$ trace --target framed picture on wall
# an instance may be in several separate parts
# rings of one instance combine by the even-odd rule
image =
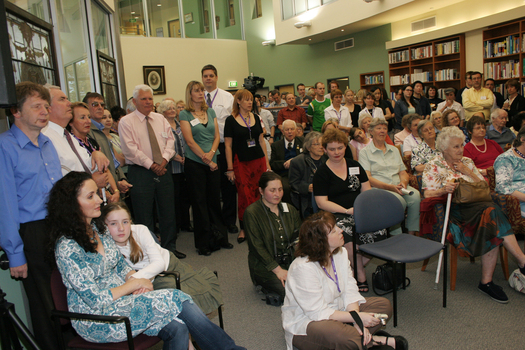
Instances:
[[[120,101],[118,85],[115,59],[97,50],[98,65],[99,71],[99,76],[102,89],[102,94],[104,97],[106,105],[110,108],[116,106],[120,106]]]
[[[144,83],[148,85],[152,88],[154,95],[162,95],[166,94],[165,77],[165,73],[164,66],[143,66]]]

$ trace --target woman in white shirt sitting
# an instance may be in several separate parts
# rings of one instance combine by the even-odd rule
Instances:
[[[292,350],[293,346],[300,350],[321,349],[363,349],[362,345],[388,345],[397,350],[408,349],[408,344],[405,338],[398,336],[393,337],[385,332],[377,332],[381,326],[380,319],[375,317],[375,313],[387,315],[389,320],[392,313],[392,307],[387,299],[380,297],[363,298],[360,294],[349,263],[341,228],[335,225],[335,216],[328,212],[320,211],[306,219],[300,228],[299,241],[296,251],[296,258],[290,267],[286,284],[286,295],[282,310],[283,325],[288,350]],[[361,320],[364,326],[362,330],[357,324],[357,317]]]
[[[404,139],[403,146],[403,156],[412,156],[412,148],[416,147],[422,143],[422,141],[418,133],[418,124],[421,120],[421,117],[413,117],[409,125],[407,123],[407,126],[411,133]]]

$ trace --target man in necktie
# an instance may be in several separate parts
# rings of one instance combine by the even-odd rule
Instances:
[[[174,146],[174,137],[169,124],[161,114],[153,112],[153,91],[148,85],[137,85],[133,92],[133,101],[136,107],[135,111],[123,117],[119,123],[119,133],[121,140],[122,151],[128,165],[128,178],[133,187],[129,190],[134,210],[134,222],[146,225],[153,233],[155,225],[153,206],[156,204],[162,247],[171,251],[180,259],[185,258],[186,255],[176,250],[176,230],[174,200],[179,200],[173,197],[174,190],[171,174],[167,172],[166,166],[175,153]]]
[[[217,69],[213,65],[209,64],[202,68],[201,72],[202,76],[202,81],[205,88],[205,99],[208,107],[213,109],[216,115],[220,134],[219,153],[217,157],[217,161],[221,178],[221,197],[223,202],[222,211],[222,217],[227,228],[230,233],[237,233],[238,229],[236,225],[237,217],[237,193],[235,184],[230,182],[225,174],[227,168],[226,155],[224,141],[224,127],[226,119],[231,114],[234,99],[231,93],[217,87],[218,77]]]

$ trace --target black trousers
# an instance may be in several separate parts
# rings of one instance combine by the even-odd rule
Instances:
[[[130,165],[128,172],[128,180],[133,186],[130,190],[130,195],[133,205],[135,223],[146,225],[153,233],[155,224],[154,215],[154,204],[156,203],[162,247],[174,252],[176,248],[176,242],[177,236],[175,216],[174,189],[172,175],[167,172],[162,176],[158,176],[152,171],[143,167],[135,165]]]
[[[211,171],[208,165],[203,164],[187,159],[185,161],[185,171],[186,177],[190,190],[190,198],[193,210],[194,232],[194,240],[196,249],[209,248],[218,243],[227,243],[228,241],[227,231],[221,216],[220,199],[220,179],[219,170]],[[223,238],[217,242],[215,235],[218,230]]]
[[[19,233],[24,245],[24,253],[26,258],[28,269],[28,277],[22,280],[27,297],[29,305],[34,336],[38,344],[44,349],[59,349],[53,322],[51,318],[51,312],[54,308],[54,303],[52,297],[50,283],[52,268],[52,264],[45,258],[48,251],[48,230],[46,229],[45,220],[39,220],[21,224]]]
[[[190,206],[189,195],[189,191],[185,175],[184,173],[180,173],[176,174],[172,174],[173,183],[174,187],[175,212],[176,222],[178,228],[186,227],[190,226],[190,216],[189,212]]]
[[[237,195],[236,186],[230,182],[225,174],[227,170],[227,164],[225,150],[225,146],[222,141],[219,145],[218,149],[220,153],[217,157],[217,161],[219,166],[220,178],[220,188],[222,199],[223,204],[222,209],[222,217],[225,225],[228,226],[236,224],[237,218]]]

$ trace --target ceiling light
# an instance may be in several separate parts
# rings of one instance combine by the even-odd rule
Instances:
[[[131,14],[135,14],[135,11],[131,11]]]
[[[301,21],[303,22],[298,22],[293,25],[297,28],[308,27],[309,27],[313,24],[312,23],[311,21]]]
[[[313,39],[310,38],[307,40],[311,41]]]
[[[268,46],[275,45],[275,40],[265,40],[267,41],[263,41],[262,44],[264,46]]]
[[[342,29],[340,30],[343,32],[346,30]]]

